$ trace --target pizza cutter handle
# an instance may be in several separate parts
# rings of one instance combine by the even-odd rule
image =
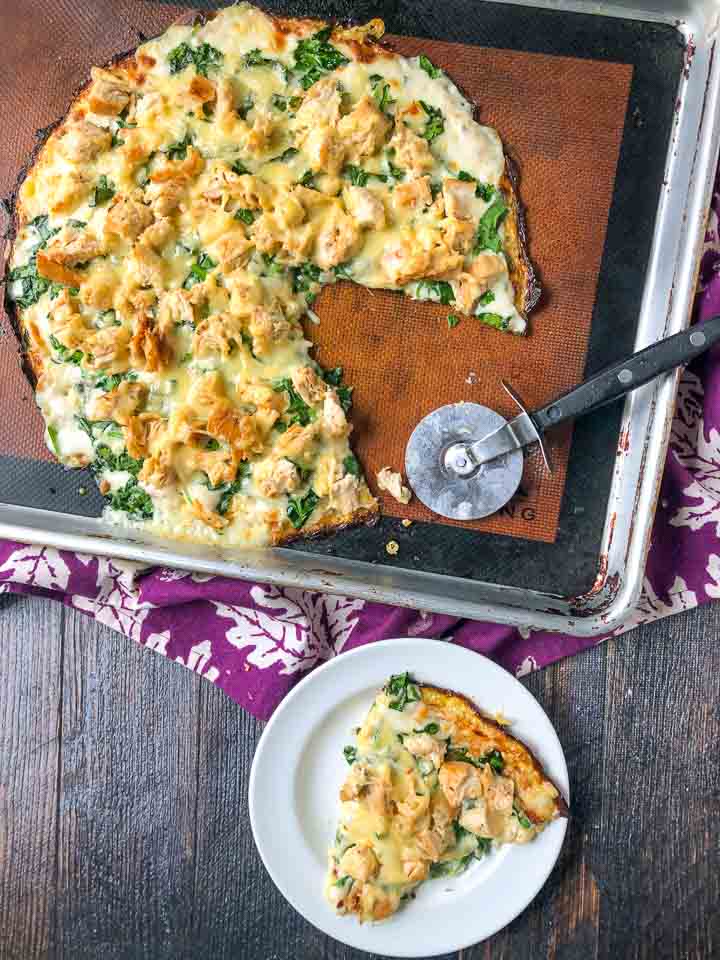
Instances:
[[[658,376],[692,360],[720,341],[720,316],[716,316],[679,333],[666,338],[599,372],[574,389],[532,414],[532,419],[540,432],[569,419],[575,419],[616,399],[651,381]]]

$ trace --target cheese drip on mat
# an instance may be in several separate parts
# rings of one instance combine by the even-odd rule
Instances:
[[[175,538],[228,545],[259,546],[375,515],[378,509],[349,445],[351,392],[340,370],[323,371],[312,358],[301,324],[322,286],[344,280],[446,303],[493,326],[520,333],[524,328],[503,252],[503,149],[496,131],[473,122],[470,106],[445,75],[424,58],[406,59],[365,44],[383,25],[332,31],[316,21],[276,21],[249,4],[239,4],[198,26],[176,26],[139,48],[133,57],[107,70],[93,69],[91,84],[75,103],[64,125],[50,138],[20,189],[18,234],[10,265],[9,292],[20,312],[50,448],[66,466],[93,466],[112,520]]]

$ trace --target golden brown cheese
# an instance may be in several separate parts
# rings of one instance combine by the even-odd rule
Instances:
[[[511,277],[503,246],[515,254],[516,215],[508,209],[503,148],[496,132],[473,121],[471,108],[445,74],[418,58],[406,59],[368,44],[383,31],[379,20],[363,28],[333,29],[318,21],[279,21],[243,2],[194,27],[176,25],[116,66],[93,70],[91,82],[46,144],[22,185],[8,287],[29,340],[29,359],[38,376],[37,397],[53,452],[67,466],[92,465],[108,501],[109,518],[171,536],[233,546],[272,543],[376,515],[377,507],[349,445],[350,392],[339,371],[323,372],[313,360],[300,324],[322,286],[344,279],[449,304],[493,326],[521,333],[525,326],[522,288]]]
[[[343,751],[350,768],[340,792],[340,818],[335,840],[329,851],[325,895],[339,914],[356,914],[361,922],[386,919],[427,878],[460,874],[501,844],[527,844],[557,817],[568,815],[564,799],[527,748],[460,695],[416,683],[407,673],[392,677],[377,696],[355,738]]]

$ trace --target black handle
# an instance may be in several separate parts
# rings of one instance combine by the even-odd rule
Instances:
[[[720,315],[691,327],[687,330],[664,339],[638,352],[622,362],[617,363],[599,372],[583,383],[538,411],[533,412],[532,417],[539,431],[569,419],[577,418],[622,396],[647,383],[656,377],[694,359],[720,340]]]

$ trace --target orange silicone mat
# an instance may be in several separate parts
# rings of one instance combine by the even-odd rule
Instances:
[[[321,364],[345,367],[347,382],[356,386],[353,414],[355,445],[373,484],[376,471],[385,465],[401,470],[407,438],[420,418],[439,405],[460,400],[478,401],[511,417],[514,412],[499,383],[506,378],[531,408],[545,403],[582,379],[596,289],[632,72],[631,65],[503,50],[405,37],[389,37],[389,44],[407,56],[423,52],[446,71],[478,107],[477,118],[496,127],[521,171],[520,194],[527,210],[531,258],[537,267],[545,294],[531,317],[529,337],[519,338],[491,330],[468,318],[449,331],[446,320],[448,308],[414,302],[390,293],[366,291],[344,282],[323,293],[316,308],[323,322],[309,328]],[[61,117],[93,64],[103,62],[163,29],[187,8],[145,0],[100,0],[91,4],[26,0],[18,5],[3,4],[0,13],[3,55],[0,59],[0,87],[3,91],[4,137],[0,139],[0,194],[9,194],[34,145],[36,132]],[[570,428],[555,432],[550,441],[555,472],[545,476],[537,453],[527,457],[521,492],[502,512],[486,520],[461,524],[475,529],[552,542],[556,534],[571,438]],[[42,423],[20,367],[17,347],[4,316],[4,335],[0,341],[0,452],[30,459],[50,459],[42,439]],[[414,519],[439,520],[415,502],[404,507],[383,495],[384,513]]]

